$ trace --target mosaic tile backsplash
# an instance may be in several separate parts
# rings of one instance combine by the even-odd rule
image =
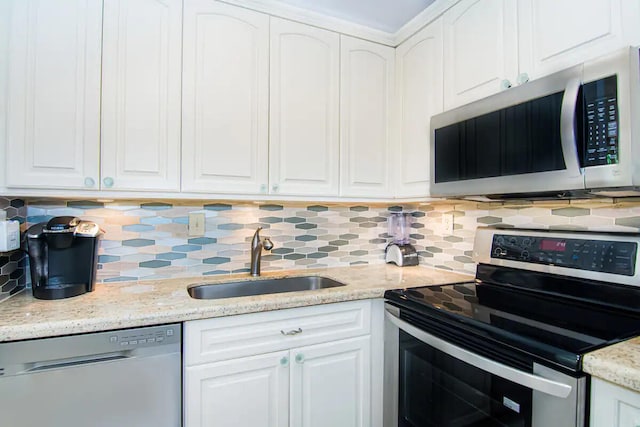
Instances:
[[[0,253],[0,301],[4,300],[25,288],[26,280],[26,270],[27,262],[25,253],[21,251],[14,251],[6,253]],[[23,224],[26,222],[27,208],[24,200],[18,199],[0,197],[0,210],[6,211],[8,220],[16,220]]]
[[[273,250],[262,252],[262,271],[384,263],[384,249],[389,241],[386,222],[390,212],[408,211],[413,217],[411,240],[419,252],[421,264],[460,272],[475,273],[475,266],[470,256],[477,226],[499,225],[508,227],[640,232],[640,200],[630,199],[552,203],[543,202],[476,203],[455,201],[408,205],[330,205],[295,203],[274,204],[234,203],[205,203],[166,201],[158,202],[120,201],[109,203],[33,199],[28,201],[27,220],[29,224],[45,221],[54,216],[72,215],[97,222],[107,232],[101,243],[98,280],[102,282],[207,275],[217,275],[249,272],[250,240],[257,227],[263,227],[262,237],[270,237],[274,244]],[[205,213],[207,230],[203,236],[188,236],[188,213]],[[444,233],[441,217],[445,213],[454,215],[454,233]]]

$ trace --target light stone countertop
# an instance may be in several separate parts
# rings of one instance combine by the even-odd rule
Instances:
[[[473,276],[461,274],[420,266],[400,268],[394,265],[382,264],[362,266],[270,272],[263,273],[261,278],[314,275],[327,277],[343,282],[346,286],[327,289],[213,300],[199,300],[188,297],[187,285],[203,283],[219,283],[251,279],[247,274],[227,276],[211,276],[175,279],[97,284],[94,292],[67,299],[49,301],[34,299],[28,290],[0,303],[0,342],[127,328],[249,313],[362,299],[381,298],[386,290],[400,288],[461,282],[473,280]]]
[[[640,337],[636,337],[629,340],[609,346],[585,355],[583,362],[583,369],[588,373],[599,378],[627,388],[640,393]]]

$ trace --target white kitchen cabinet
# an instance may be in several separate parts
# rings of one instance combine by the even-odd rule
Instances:
[[[340,109],[340,195],[359,197],[379,197],[390,196],[390,163],[389,152],[391,145],[391,117],[394,83],[394,59],[395,53],[393,48],[346,36],[341,36]]]
[[[269,60],[269,17],[263,14],[211,0],[185,0],[184,12],[183,97],[182,191],[217,193],[266,193],[268,180]]]
[[[596,378],[592,378],[591,383],[591,400],[590,423],[590,427],[636,427],[640,425],[640,393],[633,391]]]
[[[0,165],[6,165],[6,139],[7,135],[5,131],[7,116],[6,112],[7,106],[7,89],[6,85],[8,74],[9,41],[10,17],[11,6],[10,2],[0,2]],[[0,188],[6,187],[6,166],[0,170]]]
[[[443,111],[443,53],[442,20],[437,20],[410,38],[396,49],[396,102],[397,138],[398,142],[392,151],[394,168],[395,193],[396,197],[424,197],[429,195],[430,169],[430,120],[433,115]]]
[[[528,74],[532,79],[552,73],[628,45],[636,45],[640,43],[640,2],[623,0],[519,0],[518,25],[520,61],[520,68]]]
[[[340,44],[339,34],[317,28],[272,17],[271,21],[270,58],[270,193],[286,195],[337,196],[339,191],[339,74]]]
[[[509,84],[515,84],[518,73],[517,4],[514,0],[461,0],[443,15],[444,35],[444,109],[450,109],[498,92]]]
[[[291,426],[310,427],[339,426],[344,427],[371,427],[371,373],[370,336],[364,336],[341,341],[336,341],[290,350],[291,364]]]
[[[142,1],[104,0],[102,80],[102,102],[101,185],[102,189],[133,190],[180,191],[181,96],[182,0],[146,0]]]
[[[202,426],[329,426],[360,427],[379,426],[381,421],[373,418],[371,402],[381,402],[381,387],[372,387],[372,383],[379,384],[382,372],[372,372],[372,341],[381,342],[380,330],[371,328],[373,300],[365,300],[186,322],[184,328],[185,427]]]
[[[6,181],[7,187],[40,187],[64,189],[97,189],[99,185],[100,104],[101,39],[102,35],[102,0],[11,0],[10,5],[10,35],[8,53],[6,132],[7,138]]]
[[[211,427],[215,426],[228,427],[288,427],[289,421],[289,351],[282,351],[250,357],[241,358],[186,368],[184,392],[184,417],[185,427]]]

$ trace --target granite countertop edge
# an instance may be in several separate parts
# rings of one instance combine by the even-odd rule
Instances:
[[[585,355],[583,362],[583,367],[584,371],[598,378],[626,388],[636,392],[640,392],[640,337],[636,337],[607,347],[606,347]]]
[[[0,342],[14,341],[155,325],[299,307],[365,299],[382,298],[386,290],[391,289],[462,282],[473,280],[473,276],[422,266],[400,268],[393,265],[382,264],[376,265],[266,272],[259,278],[253,278],[246,275],[204,276],[167,279],[97,284],[94,292],[71,298],[51,301],[34,299],[28,290],[0,303]],[[200,300],[189,297],[187,287],[194,284],[219,283],[241,280],[258,280],[262,278],[293,277],[294,276],[324,276],[345,283],[344,287],[213,300]]]

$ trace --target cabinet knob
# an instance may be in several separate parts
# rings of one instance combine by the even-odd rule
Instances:
[[[262,184],[260,187],[260,193],[266,193],[267,191],[267,186],[266,184]]]
[[[300,353],[295,356],[295,361],[300,364],[304,363],[305,358],[303,354]]]
[[[511,82],[507,79],[503,79],[501,82],[500,86],[501,90],[505,90],[511,88],[512,86]]]
[[[85,187],[90,188],[94,187],[95,185],[95,181],[94,179],[90,177],[86,177],[84,180],[84,183]]]
[[[527,73],[520,73],[517,77],[517,84],[520,85],[528,82],[529,81],[529,77]]]
[[[114,185],[114,181],[113,178],[109,177],[105,177],[103,180],[103,183],[106,188],[110,188]]]
[[[279,191],[279,185],[277,184],[273,184],[272,187],[272,192],[274,192],[274,193]]]
[[[289,362],[289,361],[288,357],[282,357],[280,360],[280,365],[283,366],[288,366]]]

